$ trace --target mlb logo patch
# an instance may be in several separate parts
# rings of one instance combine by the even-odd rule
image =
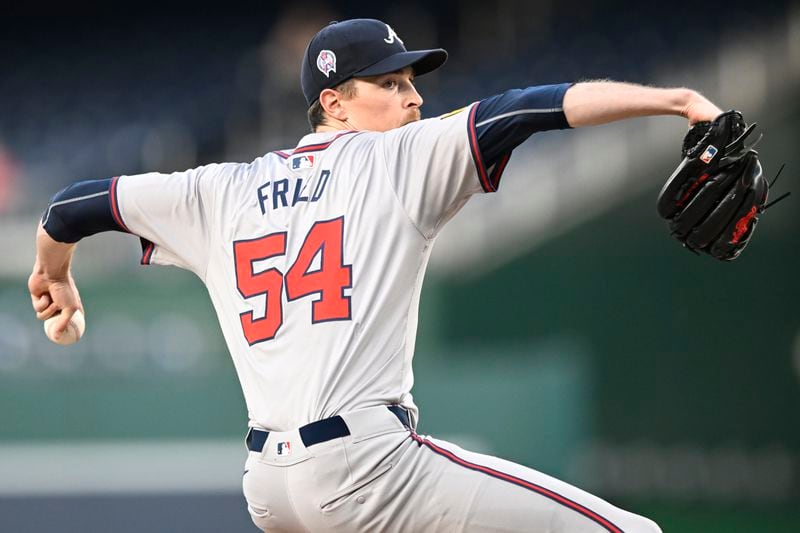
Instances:
[[[709,145],[702,155],[700,156],[700,160],[707,164],[714,158],[718,151],[713,145]]]
[[[286,441],[288,442],[278,442],[277,445],[277,455],[280,456],[290,455],[291,453],[291,447],[290,442]]]
[[[302,156],[294,157],[291,161],[291,169],[294,170],[308,169],[313,168],[314,164],[314,155],[304,155]]]

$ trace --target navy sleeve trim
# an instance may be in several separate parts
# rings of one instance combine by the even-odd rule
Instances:
[[[118,176],[110,179],[83,181],[74,183],[57,193],[52,199],[42,218],[42,225],[50,236],[57,241],[67,243],[74,243],[85,237],[104,231],[121,231],[132,233],[125,224],[121,216],[118,199]],[[142,248],[141,264],[150,265],[155,248],[155,243],[140,237]]]
[[[501,163],[507,155],[534,133],[549,130],[570,128],[563,110],[563,98],[571,83],[537,86],[521,89],[513,89],[481,101],[475,117],[475,127],[477,131],[477,138],[485,165],[489,167]]]
[[[539,109],[523,109],[498,115],[484,120],[475,125],[477,127],[481,127],[501,119],[510,118],[518,115],[537,114],[559,113],[559,112],[563,113],[563,107],[555,107],[557,108]]]
[[[42,224],[47,233],[56,241],[66,243],[75,243],[83,238],[100,232],[118,230],[119,226],[115,220],[108,199],[110,195],[111,179],[93,180],[76,182],[63,189],[53,196],[42,218]]]
[[[106,190],[92,194],[89,194],[82,196],[55,201],[50,204],[43,217],[42,222],[43,226],[47,226],[53,213],[53,209],[60,206],[81,201],[89,200],[98,197],[106,195],[110,193]],[[58,194],[60,195],[66,191]]]

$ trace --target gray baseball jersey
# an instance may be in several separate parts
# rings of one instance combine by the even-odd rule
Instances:
[[[474,193],[496,191],[511,150],[534,131],[566,126],[560,106],[567,84],[504,93],[441,117],[416,122],[388,132],[331,132],[306,135],[295,149],[270,153],[249,164],[218,164],[169,175],[147,174],[113,179],[110,188],[111,208],[118,226],[143,238],[143,262],[175,265],[194,271],[207,285],[244,392],[252,428],[243,487],[253,521],[260,529],[273,531],[482,531],[659,532],[654,523],[535,470],[506,461],[465,451],[450,443],[415,434],[412,361],[420,290],[431,248],[440,229]],[[411,422],[385,407],[399,404],[409,411]],[[313,439],[305,425],[315,421]]]
[[[473,194],[482,190],[466,133],[469,109],[444,118],[427,119],[384,134],[369,132],[316,133],[305,136],[294,150],[270,153],[248,164],[217,164],[168,175],[154,173],[118,178],[111,190],[121,224],[146,241],[144,262],[179,266],[191,270],[206,283],[242,386],[252,426],[277,430],[289,429],[339,413],[377,405],[400,404],[417,413],[410,393],[413,382],[412,364],[420,289],[433,242],[440,228]]]

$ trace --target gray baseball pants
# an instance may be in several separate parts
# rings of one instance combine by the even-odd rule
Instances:
[[[298,431],[270,432],[261,452],[251,451],[246,462],[243,489],[253,522],[263,531],[354,532],[564,532],[661,533],[659,527],[650,520],[620,509],[601,499],[561,481],[526,467],[494,457],[466,451],[451,443],[415,434],[384,406],[340,414],[347,425],[350,435],[305,447]]]

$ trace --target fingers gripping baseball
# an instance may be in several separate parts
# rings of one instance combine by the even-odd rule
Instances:
[[[42,294],[37,297],[32,294],[31,296],[33,308],[37,315],[37,318],[41,319],[45,319],[52,315],[55,311],[51,312],[49,308],[53,305],[52,301],[49,296],[49,294]]]
[[[53,328],[53,334],[58,337],[66,330],[75,312],[83,309],[78,290],[71,275],[67,275],[66,279],[58,280],[51,280],[40,274],[35,273],[30,276],[28,285],[32,301],[32,305],[38,319],[44,321],[57,315],[57,319]]]

